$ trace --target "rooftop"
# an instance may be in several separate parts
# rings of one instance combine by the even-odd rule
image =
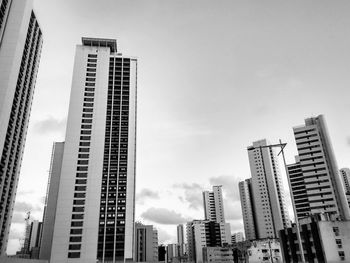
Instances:
[[[116,39],[112,39],[94,38],[90,38],[82,37],[82,44],[85,46],[105,47],[110,47],[112,53],[113,52],[117,52],[117,41]]]

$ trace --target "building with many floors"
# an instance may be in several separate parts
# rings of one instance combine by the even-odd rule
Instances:
[[[204,206],[205,220],[214,221],[220,223],[225,223],[224,209],[222,193],[222,186],[213,186],[213,190],[211,191],[204,191],[203,194],[203,202]]]
[[[319,116],[306,119],[304,125],[293,128],[296,143],[298,152],[295,163],[287,165],[288,176],[290,181],[293,205],[297,215],[297,219],[299,220],[312,214],[324,212],[338,220],[350,220],[350,213],[343,185],[329,136],[324,116],[320,115]]]
[[[135,257],[134,257],[136,262],[157,262],[158,260],[158,233],[156,229],[154,229],[153,225],[144,225],[140,223],[135,223]]]
[[[290,222],[286,204],[284,190],[281,175],[277,158],[274,148],[269,146],[268,140],[265,139],[255,142],[247,148],[252,178],[239,183],[242,211],[247,240],[270,238],[278,238],[278,231],[286,227],[290,226]]]
[[[64,147],[64,142],[55,142],[53,145],[51,160],[47,190],[45,201],[44,211],[43,216],[43,223],[42,238],[40,250],[39,258],[45,260],[49,260],[51,256],[52,243],[53,239],[53,233],[54,229],[56,212],[58,193],[60,181],[61,173],[62,162]]]
[[[284,260],[285,263],[297,262],[301,262],[299,241],[301,242],[303,249],[303,254],[306,262],[350,262],[350,221],[343,221],[333,220],[333,213],[322,213],[318,214],[314,214],[299,220],[300,241],[297,234],[298,228],[294,223],[293,226],[280,231],[280,239]]]
[[[0,125],[0,216],[0,255],[4,255],[6,251],[9,231],[13,211],[22,158],[25,142],[36,80],[39,64],[43,39],[42,32],[32,8],[33,0],[0,0]]]
[[[82,44],[76,46],[76,51],[68,117],[56,211],[51,253],[51,262],[60,263],[67,262],[76,263],[117,262],[132,261],[135,253],[134,248],[135,231],[134,227],[135,203],[135,163],[136,141],[136,98],[137,76],[137,60],[132,57],[124,56],[117,51],[117,43],[116,39],[82,38]]]

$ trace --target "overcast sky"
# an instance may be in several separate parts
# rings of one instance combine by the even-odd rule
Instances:
[[[350,126],[349,121],[350,99],[350,34],[350,1],[310,1],[156,0],[139,1],[133,0],[35,0],[35,11],[44,35],[44,42],[19,184],[8,252],[13,253],[18,249],[23,232],[24,212],[31,209],[33,218],[41,220],[53,142],[64,140],[75,48],[81,41],[82,36],[117,39],[119,52],[138,57],[137,186],[136,219],[158,227],[161,242],[176,242],[176,225],[195,218],[203,219],[202,190],[209,190],[211,185],[220,184],[224,185],[225,212],[233,231],[243,231],[238,189],[238,181],[250,176],[246,147],[256,140],[266,138],[275,143],[279,138],[288,143],[286,150],[287,162],[292,162],[296,151],[292,130],[293,126],[303,124],[304,118],[320,114],[325,114],[339,167],[350,166]]]

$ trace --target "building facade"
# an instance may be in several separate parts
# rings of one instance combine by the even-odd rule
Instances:
[[[135,173],[136,131],[136,93],[137,59],[117,53],[117,40],[110,39],[82,38],[82,44],[77,46],[76,51],[69,110],[61,173],[51,254],[51,262],[59,263],[68,262],[121,262],[133,260],[134,252]]]
[[[186,228],[188,247],[188,260],[198,263],[203,263],[203,247],[221,247],[231,243],[230,233],[226,223],[218,223],[213,221],[205,220],[194,220],[187,223]]]
[[[341,169],[340,170],[340,174],[343,182],[344,188],[346,193],[350,193],[350,169],[348,168],[343,168]]]
[[[186,249],[185,247],[184,232],[184,228],[183,224],[179,224],[177,227],[177,243],[179,252],[179,256],[183,257]]]
[[[216,222],[221,223],[225,223],[224,209],[222,193],[222,186],[213,186],[213,191],[204,191],[203,194],[204,210],[205,216],[205,220],[215,221]]]
[[[244,241],[244,237],[243,232],[238,232],[234,233],[231,237],[231,241],[232,245],[234,243],[242,242]]]
[[[48,183],[43,216],[43,224],[42,239],[39,258],[45,260],[49,260],[51,256],[52,243],[56,212],[58,193],[60,181],[63,155],[64,147],[64,142],[55,142],[53,145],[49,175]]]
[[[239,189],[241,206],[244,226],[245,235],[247,240],[253,240],[257,239],[256,226],[254,211],[253,195],[252,190],[252,179],[250,178],[243,181],[239,182]]]
[[[136,223],[135,226],[135,261],[138,262],[154,262],[158,261],[158,233],[156,229],[154,229],[152,225],[144,225],[140,223]]]
[[[35,15],[32,9],[32,0],[25,1],[21,0],[0,0],[0,124],[0,152],[1,156],[0,169],[0,255],[5,254],[15,198],[28,124],[37,74],[40,58],[42,43],[42,33]]]
[[[350,247],[350,221],[339,221],[331,219],[332,217],[332,213],[322,213],[320,214],[314,214],[306,218],[301,219],[299,222],[299,228],[304,257],[306,262],[350,262],[350,252],[348,248]],[[295,262],[301,262],[300,254],[300,249],[298,243],[297,227],[294,223],[293,226],[280,231],[280,240],[283,254],[284,262],[288,263]]]
[[[204,247],[203,250],[203,262],[206,263],[215,262],[220,263],[225,262],[229,263],[233,263],[233,251],[231,247]]]
[[[296,209],[298,220],[315,213],[328,213],[333,217],[342,220],[350,220],[350,213],[342,181],[332,147],[324,117],[321,115],[306,119],[304,125],[293,128],[296,143],[298,152],[295,163],[287,166],[288,174],[292,188],[291,190],[294,202],[293,204]]]
[[[274,148],[270,147],[267,139],[262,139],[264,140],[257,141],[247,148],[252,178],[247,182],[242,184],[241,197],[243,200],[243,220],[249,220],[245,223],[245,227],[251,232],[246,233],[247,239],[255,236],[251,225],[254,220],[256,237],[257,239],[270,238],[278,238],[278,231],[286,227],[290,226],[290,222],[288,212],[286,206],[284,190],[281,175],[277,158]],[[252,207],[253,220],[250,214],[248,207]],[[249,200],[248,196],[251,196],[251,204],[247,204]],[[248,186],[250,182],[252,186]],[[251,193],[246,192],[251,191]]]

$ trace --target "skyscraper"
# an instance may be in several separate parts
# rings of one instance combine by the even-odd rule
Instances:
[[[326,212],[332,215],[333,218],[337,218],[343,220],[350,220],[350,214],[349,207],[347,202],[343,185],[329,136],[325,120],[322,114],[318,116],[306,119],[304,125],[293,128],[296,143],[298,152],[298,156],[295,163],[288,165],[288,173],[292,188],[291,189],[298,218],[299,219],[311,214]]]
[[[223,200],[222,195],[222,186],[213,186],[213,191],[204,191],[203,194],[204,209],[205,217],[206,220],[214,221],[220,223],[225,223],[224,210]]]
[[[51,161],[47,191],[45,200],[45,204],[43,218],[43,225],[42,238],[40,250],[40,259],[49,260],[51,255],[53,233],[55,222],[56,211],[58,194],[59,187],[61,174],[62,161],[64,148],[64,142],[55,142],[53,146]]]
[[[74,67],[70,102],[57,205],[51,257],[51,262],[92,262],[122,262],[134,259],[134,250],[135,170],[136,135],[136,91],[137,59],[124,56],[117,52],[117,42],[113,39],[83,38],[82,44],[77,46]]]
[[[0,254],[4,254],[6,250],[9,230],[15,198],[25,141],[32,102],[33,95],[40,58],[42,43],[42,33],[32,8],[32,0],[25,1],[21,0],[0,0],[0,125],[0,152],[1,156],[0,167]]]
[[[268,140],[264,139],[259,141],[253,142],[253,145],[247,148],[252,178],[251,179],[251,187],[252,193],[241,195],[241,199],[243,197],[253,196],[251,200],[252,204],[255,226],[256,238],[278,238],[278,231],[286,227],[290,226],[290,222],[285,200],[284,190],[276,154],[273,148],[268,146]],[[244,187],[244,191],[250,191],[249,187]],[[249,219],[249,224],[253,220]],[[246,236],[248,238],[247,233]]]
[[[250,178],[243,181],[239,182],[239,189],[241,205],[243,219],[244,225],[245,235],[247,240],[253,240],[257,239],[256,227],[254,226],[256,225],[254,216],[254,209],[252,191],[251,178]]]

